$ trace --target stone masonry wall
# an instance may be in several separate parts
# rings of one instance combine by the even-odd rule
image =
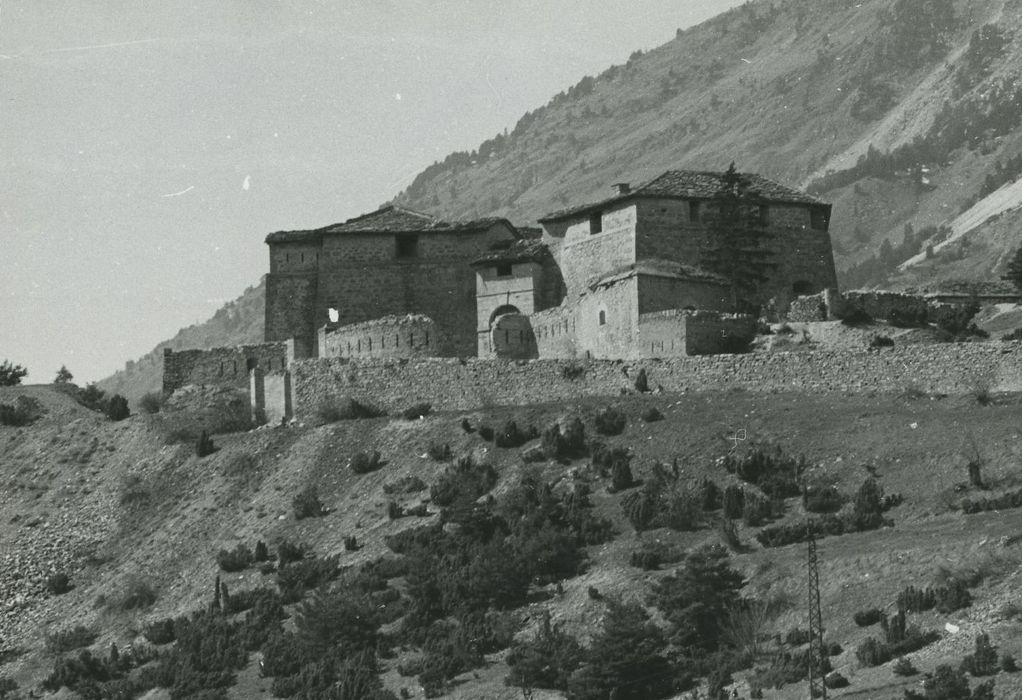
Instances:
[[[554,239],[548,242],[557,253],[568,299],[574,299],[586,290],[587,285],[612,270],[635,262],[635,242],[636,210],[634,203],[625,203],[602,213],[602,232],[595,234],[590,233],[590,217],[584,216],[563,222],[555,222],[545,225],[544,240]]]
[[[441,339],[436,325],[430,318],[419,315],[391,316],[363,323],[343,326],[325,334],[320,356],[329,357],[362,358],[388,358],[433,357],[440,355]]]
[[[545,358],[575,358],[578,354],[578,348],[576,342],[576,306],[559,306],[531,315],[530,320],[539,356]]]
[[[726,352],[733,338],[751,340],[755,333],[756,323],[753,317],[745,315],[722,314],[713,312],[670,310],[640,315],[639,322],[637,351],[647,356],[656,358],[683,357],[687,355],[703,355]]]
[[[559,360],[501,361],[444,359],[380,361],[348,361],[337,358],[298,361],[291,366],[296,417],[309,418],[321,402],[348,396],[394,412],[418,401],[430,402],[438,410],[471,410],[482,406],[570,400],[582,396],[618,396],[622,388],[630,388],[637,369],[646,368],[651,386],[662,385],[667,392],[740,388],[755,391],[900,392],[911,386],[929,392],[964,394],[984,385],[993,391],[1022,391],[1022,342],[1002,342],[899,347],[874,350],[718,355],[627,362],[599,361],[585,362],[585,377],[573,380],[563,377],[562,370],[578,361]]]
[[[163,362],[163,392],[171,392],[185,385],[222,385],[245,389],[249,387],[249,371],[255,368],[265,372],[285,369],[289,360],[287,343],[278,342],[255,345],[176,351],[165,348]]]

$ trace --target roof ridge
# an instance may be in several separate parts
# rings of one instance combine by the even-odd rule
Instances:
[[[323,227],[325,229],[340,225],[345,225],[356,222],[384,213],[392,211],[399,212],[432,221],[440,221],[437,217],[421,212],[397,205],[390,204],[358,216],[350,218],[338,224],[333,224]]]

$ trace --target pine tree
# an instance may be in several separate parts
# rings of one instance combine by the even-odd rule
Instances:
[[[1005,281],[1009,281],[1022,293],[1022,246],[1013,255],[1009,263],[1005,273],[1002,277]]]
[[[15,386],[21,383],[21,379],[29,373],[22,365],[15,365],[5,359],[0,365],[0,386]]]
[[[59,384],[63,384],[70,383],[73,379],[72,373],[67,369],[66,365],[62,365],[58,371],[54,380],[54,383]]]
[[[707,241],[700,256],[702,266],[726,278],[730,284],[733,309],[738,310],[754,297],[763,283],[769,280],[769,273],[777,266],[772,261],[773,253],[766,244],[771,236],[759,214],[759,205],[748,192],[748,179],[739,173],[732,162],[729,168],[721,177],[722,184],[714,198],[717,208],[717,216],[710,224]]]

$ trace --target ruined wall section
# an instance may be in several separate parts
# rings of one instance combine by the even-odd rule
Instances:
[[[433,357],[439,356],[443,343],[436,323],[428,317],[420,315],[390,316],[358,324],[342,326],[324,334],[322,356],[355,359]]]
[[[163,365],[163,392],[168,393],[187,385],[207,385],[228,386],[243,389],[249,388],[249,371],[255,369],[265,372],[285,369],[291,358],[288,343],[266,343],[257,345],[174,351],[168,348],[164,350]]]
[[[661,385],[667,392],[743,389],[752,391],[901,392],[910,386],[928,392],[967,394],[982,385],[993,391],[1022,391],[1022,342],[1002,343],[983,343],[912,346],[867,350],[718,355],[627,362],[562,360],[502,361],[444,359],[356,362],[335,358],[300,361],[291,366],[296,416],[308,420],[321,402],[349,396],[395,412],[423,400],[439,410],[468,410],[485,406],[573,400],[581,396],[615,396],[632,387],[636,371],[646,368],[651,386]],[[583,376],[571,379],[576,373],[565,369],[584,368]]]
[[[641,356],[661,358],[691,356],[733,352],[735,348],[751,341],[756,332],[756,319],[748,315],[725,314],[709,311],[687,311],[670,310],[640,315],[636,347]]]

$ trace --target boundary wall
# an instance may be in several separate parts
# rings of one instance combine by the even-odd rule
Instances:
[[[249,372],[256,369],[266,372],[285,369],[294,358],[293,341],[238,346],[175,351],[169,348],[164,348],[163,363],[163,392],[168,393],[187,385],[215,385],[249,389]]]
[[[634,374],[644,367],[651,387],[661,386],[668,392],[743,389],[754,391],[871,392],[900,392],[910,387],[932,393],[965,394],[982,387],[994,391],[1022,391],[1022,342],[985,342],[854,350],[700,356],[655,360],[619,361],[533,360],[507,361],[443,358],[382,361],[350,361],[339,358],[297,361],[290,366],[292,415],[300,420],[311,417],[321,403],[350,397],[393,412],[416,402],[427,401],[437,410],[468,410],[490,405],[508,405],[570,400],[582,396],[619,396],[623,389],[633,390]],[[577,379],[566,379],[565,367],[584,367],[584,375]],[[266,402],[284,405],[284,398],[267,395]]]
[[[440,356],[442,343],[437,325],[431,318],[421,315],[389,316],[370,321],[342,326],[332,329],[325,327],[320,329],[319,346],[321,355],[325,357],[338,357],[356,359],[383,358],[432,357]]]

